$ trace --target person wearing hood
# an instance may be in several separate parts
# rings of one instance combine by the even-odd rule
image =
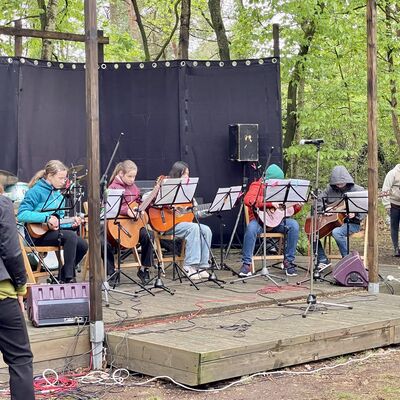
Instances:
[[[362,186],[356,185],[353,178],[348,171],[345,166],[335,166],[332,170],[329,183],[325,189],[318,195],[318,212],[323,211],[323,206],[328,207],[339,201],[344,197],[345,193],[361,191],[365,190]],[[342,225],[333,229],[331,233],[336,242],[342,257],[348,255],[347,240],[348,236],[360,231],[360,224],[365,215],[366,214],[354,213],[350,213],[346,219],[348,220]],[[330,265],[330,261],[327,257],[320,240],[318,243],[318,267],[323,268]]]
[[[62,189],[66,187],[68,169],[60,160],[51,160],[46,165],[44,169],[37,172],[31,180],[29,184],[30,189],[26,193],[24,198],[19,207],[17,218],[19,222],[26,224],[43,224],[47,226],[47,232],[42,236],[34,238],[27,235],[27,240],[32,241],[35,246],[55,246],[62,245],[64,252],[64,264],[61,269],[61,275],[57,278],[63,283],[72,283],[76,282],[75,275],[75,268],[85,255],[88,249],[87,242],[82,238],[78,236],[75,230],[81,225],[82,221],[80,217],[75,217],[72,223],[62,223],[61,219],[65,216],[65,200]]]
[[[386,196],[382,197],[382,202],[384,206],[390,217],[390,226],[392,245],[393,243],[394,254],[392,254],[396,257],[400,257],[399,242],[399,234],[400,212],[400,164],[397,164],[393,169],[388,172],[383,183],[382,192]]]
[[[251,184],[244,198],[244,203],[249,211],[249,222],[246,228],[243,244],[242,257],[242,266],[239,272],[239,276],[249,276],[252,274],[251,269],[252,259],[258,235],[263,232],[263,225],[257,218],[254,211],[257,209],[263,210],[265,204],[265,209],[274,210],[280,208],[280,204],[273,202],[265,202],[263,198],[266,185],[265,181],[272,179],[284,179],[284,174],[281,168],[275,164],[271,164],[266,170],[263,177]],[[273,228],[267,228],[269,232],[284,233],[286,242],[284,258],[284,268],[287,276],[297,276],[297,270],[294,262],[299,233],[299,226],[296,220],[286,217],[281,221],[279,225]],[[300,211],[301,206],[297,204],[293,206],[292,215]]]

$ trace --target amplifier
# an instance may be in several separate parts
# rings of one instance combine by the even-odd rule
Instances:
[[[258,140],[258,124],[235,124],[233,125],[229,125],[229,156],[230,160],[241,161],[258,161],[259,157]]]
[[[333,276],[338,283],[345,286],[364,287],[368,287],[368,274],[360,257],[358,252],[354,251],[349,254],[341,259],[334,268],[333,272]]]
[[[38,327],[52,325],[64,325],[85,323],[89,318],[89,284],[87,282],[83,283],[55,284],[53,285],[46,284],[30,285],[28,288],[27,301],[27,311],[28,317],[34,326]]]

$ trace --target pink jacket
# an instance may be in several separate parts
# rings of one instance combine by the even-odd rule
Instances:
[[[114,189],[124,189],[124,195],[125,201],[122,202],[120,211],[120,215],[128,215],[129,208],[128,204],[134,202],[141,203],[140,189],[134,184],[130,185],[126,185],[117,175],[108,187]]]

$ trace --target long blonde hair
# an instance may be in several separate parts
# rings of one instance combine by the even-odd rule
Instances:
[[[129,172],[133,170],[136,171],[138,170],[137,166],[133,161],[129,160],[124,160],[126,161],[119,162],[116,166],[113,172],[109,181],[110,185],[114,180],[117,175],[122,171],[124,175]]]
[[[35,174],[31,179],[28,184],[30,188],[34,186],[39,179],[43,178],[47,178],[48,176],[52,176],[56,174],[61,171],[68,171],[68,167],[65,166],[61,161],[57,160],[51,160],[46,163],[44,169],[40,170],[37,172]]]

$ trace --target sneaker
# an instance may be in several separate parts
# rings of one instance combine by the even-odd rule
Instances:
[[[288,265],[285,269],[286,276],[290,277],[293,276],[298,276],[296,266],[293,264],[288,264]]]
[[[327,259],[325,262],[318,262],[317,269],[320,270],[324,270],[330,267],[331,267],[331,261],[330,263]]]
[[[239,276],[244,277],[251,276],[252,274],[251,270],[251,266],[248,264],[243,263],[241,269],[239,271]]]
[[[202,279],[199,274],[198,269],[191,266],[184,266],[183,268],[187,275],[191,280],[198,280]]]
[[[393,257],[400,257],[400,250],[399,249],[395,249],[394,252]]]
[[[77,283],[76,278],[66,278],[65,281],[65,283]]]
[[[147,268],[143,268],[145,269],[139,269],[137,273],[137,275],[141,281],[141,282],[144,286],[150,279],[149,269]]]
[[[114,287],[118,286],[118,277],[115,273],[115,275],[113,275],[109,278],[107,282],[108,282],[109,286],[114,288]]]
[[[199,269],[198,271],[198,275],[199,275],[201,279],[208,279],[210,275],[207,271],[206,269]]]

